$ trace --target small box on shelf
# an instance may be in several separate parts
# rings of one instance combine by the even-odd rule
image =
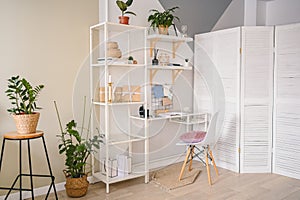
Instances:
[[[117,156],[118,166],[118,176],[123,177],[131,173],[131,158],[130,156],[122,155],[122,154]]]
[[[130,86],[126,85],[126,86],[119,87],[115,87],[113,91],[113,102],[117,103],[126,102],[140,102],[141,100],[141,87],[139,86]],[[105,102],[105,87],[100,87],[99,90],[99,101],[101,102]]]
[[[122,101],[125,102],[137,102],[141,101],[141,87],[139,86],[123,86],[122,89]]]
[[[103,175],[107,175],[105,174],[108,173],[108,175],[110,178],[117,177],[118,175],[118,163],[117,159],[108,159],[108,166],[106,166],[106,159],[102,159],[100,165],[101,163],[101,167],[100,170]]]
[[[101,102],[105,102],[105,87],[100,87],[99,90],[99,101]]]

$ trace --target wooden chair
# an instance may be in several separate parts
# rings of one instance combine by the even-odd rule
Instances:
[[[216,112],[212,117],[209,123],[207,131],[191,131],[183,134],[180,138],[181,142],[176,144],[181,145],[186,145],[188,146],[185,159],[183,164],[181,170],[178,180],[180,181],[182,178],[187,163],[189,163],[189,171],[193,170],[192,169],[192,162],[195,157],[196,157],[206,166],[209,186],[210,185],[212,185],[211,177],[210,172],[209,159],[212,163],[217,176],[219,175],[218,170],[215,163],[212,151],[210,148],[217,140],[216,128],[218,116],[218,112]],[[203,159],[200,155],[204,155],[205,162]],[[200,146],[203,148],[201,149],[196,146]]]

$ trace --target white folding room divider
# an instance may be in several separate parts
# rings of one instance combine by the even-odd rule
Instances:
[[[242,27],[241,30],[241,82],[241,120],[240,143],[240,173],[260,173],[271,172],[272,142],[272,123],[273,101],[273,49],[274,44],[273,39],[274,31],[274,27]]]
[[[300,103],[300,36],[300,24],[277,26],[275,26],[275,47],[276,51],[275,58],[275,93],[274,132],[273,143],[274,148],[273,171],[276,173],[300,179]]]
[[[236,28],[195,35],[195,70],[194,85],[196,93],[194,102],[196,111],[201,110],[205,110],[208,106],[210,111],[220,109],[220,105],[217,104],[220,90],[214,83],[219,76],[223,85],[225,97],[225,114],[223,127],[221,136],[216,146],[216,159],[219,166],[235,171],[248,172],[271,172],[272,103],[273,91],[273,27],[239,27]],[[217,72],[218,77],[213,77],[212,69],[207,68],[215,68]],[[210,90],[210,93],[204,90]],[[210,105],[207,101],[211,101]]]
[[[225,111],[224,122],[222,132],[219,140],[214,151],[216,161],[218,166],[238,172],[239,170],[239,158],[238,154],[239,140],[239,109],[240,81],[239,77],[240,71],[240,28],[234,28],[232,29],[224,30],[201,34],[195,36],[195,58],[194,81],[195,94],[194,105],[195,112],[205,110],[212,112],[218,110]],[[223,85],[221,88],[216,84],[219,80],[220,79]],[[219,100],[222,96],[223,94],[225,97],[223,104]]]

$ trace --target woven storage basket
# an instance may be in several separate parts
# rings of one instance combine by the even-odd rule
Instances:
[[[35,113],[31,114],[25,114],[13,115],[14,120],[16,125],[17,131],[20,134],[26,134],[35,133],[39,118],[40,114],[41,113]]]
[[[66,178],[66,182],[65,186],[67,195],[70,197],[81,197],[85,195],[86,195],[88,189],[89,183],[87,180],[87,176],[85,175],[79,178],[74,178],[68,177]]]

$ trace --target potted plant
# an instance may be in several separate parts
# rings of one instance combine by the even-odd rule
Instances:
[[[24,78],[20,78],[20,76],[12,76],[8,81],[8,88],[5,92],[11,102],[13,107],[6,110],[11,113],[14,119],[18,133],[23,134],[27,134],[36,132],[36,128],[38,123],[39,116],[40,114],[34,110],[42,109],[36,105],[39,94],[44,87],[44,85],[39,85],[34,87]]]
[[[152,27],[154,31],[157,27],[160,35],[161,34],[167,35],[168,33],[168,28],[173,24],[173,20],[176,19],[179,21],[179,19],[178,17],[173,15],[174,11],[180,7],[177,6],[166,10],[163,12],[161,12],[155,9],[152,9],[149,11],[153,13],[148,17],[148,22],[150,22],[150,27]]]
[[[120,8],[122,14],[123,15],[119,16],[119,23],[122,24],[127,24],[128,26],[129,22],[129,17],[127,16],[124,15],[126,14],[131,14],[136,16],[136,14],[135,13],[131,11],[127,11],[127,8],[131,6],[133,2],[133,0],[127,0],[127,2],[126,3],[121,0],[117,0],[116,3],[119,8]]]
[[[61,131],[61,134],[56,136],[61,139],[58,146],[59,150],[59,154],[65,154],[65,161],[66,169],[63,171],[66,177],[66,182],[65,186],[67,195],[70,197],[81,197],[86,195],[88,189],[89,183],[87,179],[87,174],[86,167],[88,163],[88,159],[90,155],[94,153],[93,148],[99,149],[100,145],[103,141],[102,140],[103,136],[99,134],[94,136],[90,139],[90,132],[89,128],[83,128],[84,120],[84,116],[83,119],[82,126],[79,131],[79,129],[75,120],[72,120],[66,124],[64,129],[63,129],[58,110],[56,103],[55,101],[54,103]],[[84,114],[85,112],[85,105],[84,107]],[[90,125],[90,118],[88,123]]]
[[[133,64],[134,59],[133,56],[129,56],[128,59],[128,64]]]

